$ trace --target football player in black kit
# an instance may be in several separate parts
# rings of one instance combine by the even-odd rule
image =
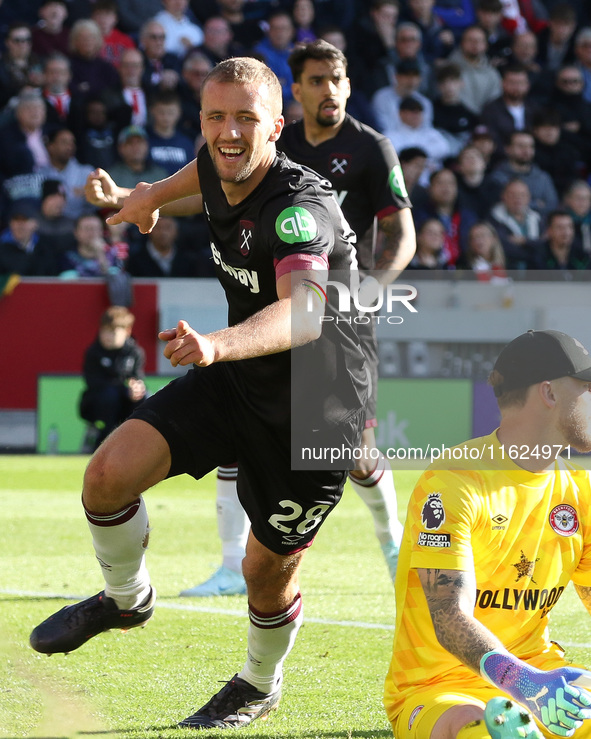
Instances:
[[[294,78],[293,96],[303,107],[303,120],[286,126],[277,145],[290,159],[311,168],[331,182],[335,196],[357,237],[356,249],[358,266],[362,274],[377,269],[381,284],[392,282],[412,259],[416,247],[414,225],[400,163],[389,139],[348,115],[345,109],[351,91],[347,71],[347,61],[342,51],[322,40],[296,46],[288,61]],[[402,527],[398,519],[396,492],[390,466],[382,454],[376,461],[377,450],[375,437],[378,372],[377,343],[372,322],[359,324],[358,329],[372,378],[372,391],[368,405],[362,442],[367,454],[359,460],[359,467],[350,473],[351,484],[371,511],[376,534],[393,581],[395,577]],[[248,523],[235,491],[236,467],[218,469],[217,490],[218,527],[222,543],[223,565],[205,582],[181,592],[182,596],[207,596],[245,592],[240,569]],[[383,246],[376,260],[376,245],[378,239]]]
[[[298,573],[303,554],[341,495],[347,472],[337,468],[293,471],[290,415],[299,400],[312,411],[309,432],[331,432],[352,450],[360,443],[368,386],[364,358],[352,323],[321,298],[329,273],[348,277],[355,258],[350,230],[325,181],[276,152],[275,143],[283,129],[280,82],[267,66],[255,59],[235,58],[217,64],[203,84],[201,121],[206,144],[195,161],[168,178],[152,184],[140,183],[109,223],[134,222],[144,234],[154,228],[160,206],[201,192],[218,276],[229,302],[229,327],[204,336],[183,321],[159,334],[171,365],[198,365],[151,397],[105,440],[89,462],[84,478],[83,505],[106,584],[101,594],[59,610],[32,631],[31,646],[42,653],[70,652],[105,630],[143,625],[153,615],[155,596],[144,561],[150,525],[142,493],[165,478],[186,472],[198,479],[227,460],[239,460],[238,493],[252,523],[243,569],[248,589],[248,656],[243,668],[204,706],[179,724],[196,729],[240,727],[270,712],[280,701],[283,662],[291,649],[303,617]],[[296,356],[306,366],[315,367],[320,389],[305,377],[294,378],[290,370]],[[244,229],[249,230],[249,249],[244,248]],[[322,393],[330,383],[330,403]],[[321,321],[332,310],[335,321]]]

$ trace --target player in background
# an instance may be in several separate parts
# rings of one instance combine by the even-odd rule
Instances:
[[[108,223],[134,222],[143,234],[153,230],[161,205],[202,193],[218,277],[228,300],[229,327],[203,336],[183,321],[159,334],[172,366],[198,365],[149,398],[105,440],[90,460],[84,478],[83,505],[105,581],[105,590],[89,599],[63,608],[32,630],[31,645],[41,653],[70,652],[105,630],[143,625],[153,615],[155,596],[144,559],[150,531],[143,492],[167,477],[187,473],[198,479],[230,458],[239,462],[238,492],[252,524],[243,569],[248,586],[249,620],[246,663],[208,703],[179,724],[194,729],[237,728],[276,709],[281,695],[283,662],[291,650],[303,618],[298,572],[304,552],[341,495],[347,474],[342,468],[293,470],[292,422],[302,404],[301,442],[312,444],[315,431],[322,441],[337,438],[351,451],[360,443],[368,385],[364,359],[354,327],[331,303],[320,299],[331,271],[349,277],[354,256],[353,235],[327,185],[318,176],[277,153],[275,143],[283,128],[281,85],[268,67],[255,59],[233,58],[216,65],[203,84],[201,120],[206,143],[195,160],[173,175],[154,184],[140,183]],[[249,249],[241,248],[244,221],[250,223]],[[315,373],[292,373],[293,362]]]
[[[548,636],[549,613],[571,580],[586,609],[591,613],[591,474],[570,462],[570,448],[587,454],[591,449],[591,356],[579,341],[559,331],[547,330],[523,333],[502,349],[489,379],[500,407],[501,421],[497,431],[455,447],[456,453],[431,465],[421,476],[409,500],[396,582],[396,625],[392,660],[386,681],[385,706],[396,737],[407,739],[509,739],[514,737],[591,736],[591,691],[591,673],[569,664],[561,647]]]
[[[276,146],[291,159],[310,168],[331,182],[335,196],[357,237],[356,249],[361,278],[373,270],[379,271],[379,281],[384,285],[394,281],[413,257],[416,249],[415,233],[410,204],[397,154],[387,138],[346,114],[346,106],[351,90],[345,54],[326,41],[318,40],[297,46],[290,56],[289,61],[294,81],[292,88],[294,98],[302,105],[304,119],[286,126]],[[351,484],[372,513],[376,535],[386,561],[391,579],[395,578],[398,551],[403,528],[398,519],[396,491],[390,465],[382,454],[377,461],[369,451],[376,448],[375,432],[378,377],[378,360],[374,322],[357,326],[372,378],[372,392],[368,406],[362,444],[366,452],[357,469],[350,473]],[[249,523],[235,493],[236,467],[226,466],[217,471],[217,498],[218,528],[222,542],[223,564],[206,582],[181,592],[181,596],[203,596],[245,593],[241,566]]]

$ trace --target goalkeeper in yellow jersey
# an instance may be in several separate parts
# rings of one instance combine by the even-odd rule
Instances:
[[[586,609],[591,613],[591,472],[577,468],[570,460],[571,450],[591,452],[591,356],[580,342],[559,331],[529,331],[513,340],[501,351],[490,378],[501,412],[501,423],[496,432],[445,451],[422,475],[409,502],[396,579],[396,626],[393,655],[385,687],[385,705],[396,739],[495,739],[562,736],[591,739],[591,672],[567,662],[559,645],[549,640],[548,616],[571,580]]]

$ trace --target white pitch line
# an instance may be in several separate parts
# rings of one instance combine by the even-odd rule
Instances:
[[[165,603],[160,601],[157,605],[158,608],[181,611],[187,611],[217,615],[223,615],[242,618],[247,618],[248,614],[242,610],[219,609],[209,606],[186,604]],[[394,631],[394,625],[343,620],[324,619],[304,616],[304,622],[322,625],[349,627],[370,630],[383,630]],[[36,592],[6,589],[0,589],[0,595],[14,595],[22,597],[71,600],[78,601],[88,597],[84,596],[67,594],[55,594],[44,592]],[[591,643],[582,643],[570,642],[560,639],[560,646],[575,648],[591,648]]]
[[[180,611],[188,611],[218,615],[224,615],[236,617],[247,618],[249,614],[244,610],[219,609],[209,606],[204,606],[189,604],[178,604],[159,601],[156,607]],[[370,630],[374,629],[394,631],[394,624],[388,624],[372,623],[353,621],[315,618],[306,616],[303,620],[307,623],[313,623],[324,625],[351,627]],[[0,595],[14,595],[22,597],[72,600],[77,601],[89,597],[80,595],[25,591],[6,589],[0,589]]]

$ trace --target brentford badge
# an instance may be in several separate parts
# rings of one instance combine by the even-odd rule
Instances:
[[[577,512],[572,506],[565,504],[560,504],[552,509],[549,516],[549,523],[554,531],[561,536],[570,536],[576,533],[579,527],[579,522]]]
[[[409,718],[408,725],[409,732],[420,711],[424,708],[424,705],[419,705],[414,708]]]
[[[249,255],[253,236],[254,223],[247,220],[240,220],[240,253],[245,257]]]

